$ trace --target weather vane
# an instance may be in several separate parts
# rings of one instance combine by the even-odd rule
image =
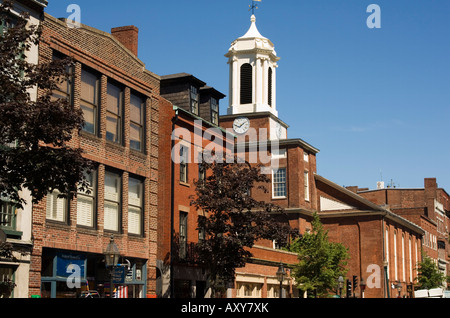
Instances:
[[[261,0],[252,0],[252,4],[248,6],[250,7],[249,12],[251,9],[252,13],[253,15],[256,8],[257,10],[258,8],[258,7],[256,3],[254,2],[261,2]]]

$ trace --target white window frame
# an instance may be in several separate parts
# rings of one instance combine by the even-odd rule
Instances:
[[[143,206],[144,186],[144,182],[142,179],[134,177],[129,177],[128,184],[128,233],[138,235],[142,235]],[[130,189],[130,181],[135,182],[138,188],[137,193],[133,193]]]
[[[280,168],[272,170],[272,198],[276,199],[281,198],[286,198],[287,196],[287,169],[284,167],[280,167]],[[279,184],[284,184],[284,195],[280,196],[281,195],[276,195],[276,185],[278,185]],[[280,170],[284,171],[284,182],[282,181],[277,181],[276,179],[276,175]]]
[[[117,232],[119,231],[121,211],[121,200],[122,176],[119,174],[114,172],[106,171],[105,174],[104,199],[104,229],[108,231],[112,231]],[[115,178],[116,188],[116,192],[108,192],[107,177],[108,175]]]
[[[60,193],[57,189],[47,195],[46,200],[46,219],[59,222],[67,222],[68,206],[68,202],[67,198],[57,198]]]
[[[78,191],[77,196],[77,225],[91,227],[95,227],[96,203],[97,177],[96,171],[92,171],[89,175],[84,175],[89,182],[89,188],[88,186],[89,193],[86,191]]]
[[[180,144],[179,153],[179,157],[180,161],[179,165],[180,169],[179,177],[179,181],[183,183],[188,183],[189,179],[189,174],[188,176],[189,171],[188,167],[190,155],[190,147],[188,147],[182,144]]]
[[[310,201],[310,194],[309,177],[309,171],[304,171],[304,197],[305,201]]]

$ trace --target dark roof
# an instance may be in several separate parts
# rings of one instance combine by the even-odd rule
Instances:
[[[197,83],[201,87],[206,85],[206,83],[197,78],[191,74],[185,73],[177,73],[175,74],[165,75],[161,76],[161,85],[165,82],[172,82],[189,81],[193,81]]]
[[[227,96],[225,95],[219,91],[214,88],[207,85],[204,86],[199,89],[202,91],[206,91],[210,93],[211,95],[216,97],[220,99],[221,99]]]

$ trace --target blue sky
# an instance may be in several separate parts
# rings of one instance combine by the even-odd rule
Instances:
[[[381,180],[403,188],[423,188],[423,178],[436,177],[439,186],[450,192],[450,38],[450,0],[283,0],[262,0],[256,13],[256,24],[261,34],[273,42],[280,60],[277,72],[277,106],[280,118],[290,126],[288,134],[290,138],[300,138],[320,149],[317,159],[318,174],[344,186],[355,185],[372,188]],[[113,27],[135,24],[139,29],[139,57],[150,71],[160,75],[184,72],[191,73],[228,96],[228,64],[224,56],[233,40],[245,34],[250,25],[249,0],[138,1],[98,0],[49,0],[48,13],[56,17],[68,17],[67,6],[74,2],[81,7],[81,23],[108,32]],[[365,22],[370,14],[365,11],[370,4],[378,4],[381,10],[381,29],[370,29]],[[221,114],[226,113],[228,98],[221,101]]]

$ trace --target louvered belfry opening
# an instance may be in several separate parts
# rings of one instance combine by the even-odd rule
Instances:
[[[241,104],[251,104],[252,102],[252,67],[250,64],[246,63],[241,66],[241,73],[240,71],[241,83],[240,92]]]
[[[269,68],[268,73],[268,102],[269,106],[272,106],[272,68]]]

